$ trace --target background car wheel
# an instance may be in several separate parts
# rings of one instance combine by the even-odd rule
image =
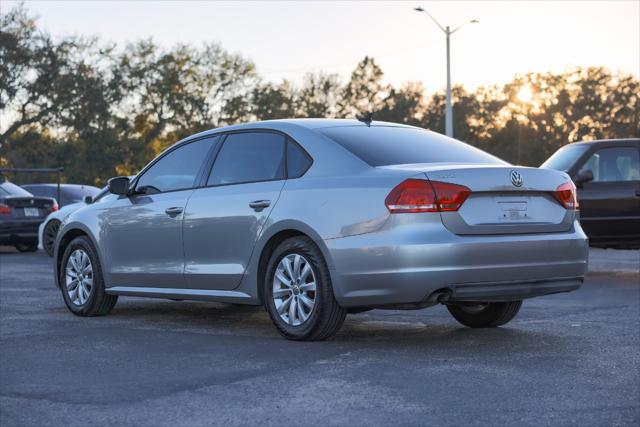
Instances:
[[[521,308],[522,301],[515,301],[511,302],[487,303],[463,303],[447,305],[447,308],[454,318],[463,325],[473,328],[484,328],[501,326],[507,323],[514,318]]]
[[[49,256],[53,256],[54,249],[54,245],[60,225],[60,221],[56,220],[52,220],[47,223],[44,229],[43,234],[43,246],[45,251]]]
[[[104,292],[105,288],[99,260],[96,252],[91,242],[87,237],[82,236],[74,239],[67,247],[63,256],[59,274],[62,294],[66,305],[71,312],[80,316],[97,316],[109,314],[117,302],[117,296],[108,295]]]
[[[19,243],[15,245],[15,248],[20,252],[33,252],[37,251],[37,243]]]
[[[311,239],[304,237],[293,237],[282,242],[272,254],[267,267],[264,282],[264,293],[265,307],[275,325],[282,335],[291,340],[322,340],[333,336],[343,324],[347,311],[339,306],[333,293],[329,272],[321,252]]]

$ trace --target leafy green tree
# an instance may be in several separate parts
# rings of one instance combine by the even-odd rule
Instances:
[[[342,89],[339,77],[335,74],[311,73],[307,73],[304,78],[302,86],[298,93],[297,102],[297,109],[299,117],[318,118],[330,118],[338,116],[338,102],[340,98]]]
[[[308,73],[299,86],[285,80],[279,83],[264,82],[257,73],[253,63],[214,44],[200,46],[180,45],[164,49],[150,40],[141,40],[122,47],[76,36],[53,37],[41,29],[21,4],[0,15],[0,167],[65,167],[64,180],[102,185],[110,176],[135,173],[159,152],[185,136],[207,129],[249,120],[295,117],[329,117],[354,118],[373,111],[375,119],[416,125],[440,132],[444,131],[444,93],[438,92],[426,97],[420,83],[409,83],[396,87],[383,83],[383,71],[370,56],[360,61],[344,85],[336,74]],[[508,84],[480,87],[470,92],[461,86],[453,87],[454,133],[456,137],[512,162],[537,166],[562,145],[582,139],[640,137],[640,82],[632,75],[613,73],[602,67],[578,68],[561,73],[530,73],[516,76]]]
[[[61,112],[74,104],[73,94],[66,90],[73,84],[75,65],[72,60],[73,52],[84,48],[82,41],[74,38],[68,38],[56,44],[49,35],[37,30],[33,18],[28,17],[23,6],[20,5],[0,17],[0,56],[2,60],[0,67],[0,109],[2,113],[12,112],[15,118],[0,134],[0,146],[12,135],[23,128],[34,125],[44,127],[53,123]]]
[[[285,80],[278,85],[268,83],[260,85],[254,89],[252,96],[253,106],[253,113],[257,120],[279,119],[296,117],[296,94],[290,82]]]
[[[383,73],[381,69],[375,62],[373,58],[367,56],[358,64],[353,72],[349,81],[343,89],[338,104],[338,111],[341,116],[347,118],[352,118],[361,116],[366,113],[379,111],[383,106],[391,88],[382,82],[383,77]]]
[[[420,125],[426,108],[424,97],[424,90],[422,84],[418,82],[409,82],[398,89],[390,87],[389,94],[384,100],[383,104],[379,110],[375,112],[374,119],[412,125]]]

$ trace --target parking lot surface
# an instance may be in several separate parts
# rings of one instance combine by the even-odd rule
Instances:
[[[519,315],[504,328],[472,331],[457,324],[442,305],[421,311],[374,311],[348,316],[342,331],[332,341],[311,343],[289,342],[280,337],[262,308],[221,304],[121,298],[109,317],[79,319],[68,312],[53,282],[50,259],[42,254],[21,254],[6,250],[0,253],[0,422],[1,426],[86,425],[369,425],[638,425],[640,418],[640,281],[637,272],[592,273],[580,291],[526,301]]]

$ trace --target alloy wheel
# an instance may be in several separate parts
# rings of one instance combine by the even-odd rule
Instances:
[[[93,268],[88,254],[83,249],[76,249],[69,257],[66,264],[66,286],[69,299],[74,305],[79,306],[83,305],[90,297],[93,286]]]
[[[279,263],[276,269],[273,280],[273,298],[276,310],[283,321],[292,326],[298,326],[304,323],[310,316],[316,304],[316,281],[315,274],[311,265],[305,257],[296,253],[292,253],[284,257]]]

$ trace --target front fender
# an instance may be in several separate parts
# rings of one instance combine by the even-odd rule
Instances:
[[[89,227],[82,223],[77,221],[73,221],[67,222],[63,221],[60,228],[54,244],[54,252],[53,257],[54,263],[54,278],[56,286],[60,289],[60,284],[59,280],[61,265],[61,258],[67,245],[74,238],[81,235],[87,236],[91,241],[94,247],[100,253],[99,247],[97,240],[91,231]]]

